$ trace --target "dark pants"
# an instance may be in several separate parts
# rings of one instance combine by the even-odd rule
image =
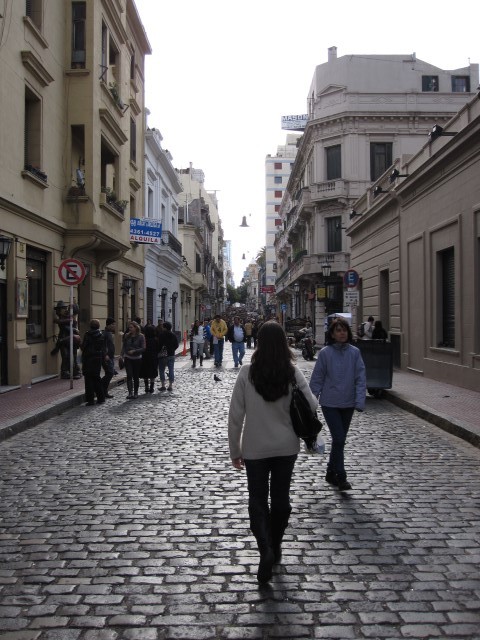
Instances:
[[[290,494],[290,487],[294,467],[297,455],[267,458],[256,460],[245,460],[249,495],[249,506],[250,528],[257,541],[258,547],[261,553],[268,547],[280,545],[291,513]],[[269,507],[269,492],[271,506]]]
[[[105,395],[108,393],[109,385],[113,377],[114,373],[114,361],[113,357],[107,361],[105,361],[102,365],[104,371],[104,375],[101,379]]]
[[[100,363],[97,368],[90,368],[90,367],[83,371],[85,388],[85,398],[86,402],[94,402],[95,394],[97,398],[97,402],[101,403],[105,401],[105,395],[103,385],[100,376]]]
[[[338,408],[322,406],[322,411],[324,416],[332,438],[332,443],[327,470],[336,474],[339,481],[345,481],[347,476],[344,464],[344,449],[350,424],[353,416],[354,408]]]
[[[141,365],[141,359],[134,359],[125,357],[124,360],[127,379],[127,388],[130,395],[134,394],[137,395],[139,387],[139,380]]]

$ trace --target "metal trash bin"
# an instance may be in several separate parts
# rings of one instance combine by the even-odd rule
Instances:
[[[386,342],[382,340],[359,340],[354,343],[360,350],[366,369],[366,386],[369,394],[379,399],[383,394],[383,390],[392,388],[393,366],[393,348],[391,342]]]

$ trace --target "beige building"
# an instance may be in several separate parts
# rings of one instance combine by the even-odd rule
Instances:
[[[22,384],[59,372],[59,359],[50,354],[58,327],[54,322],[54,306],[59,300],[68,301],[72,290],[79,308],[79,329],[82,334],[93,316],[103,323],[108,315],[117,318],[119,330],[129,317],[143,314],[143,247],[130,244],[129,218],[143,215],[144,58],[151,50],[133,0],[58,2],[36,1],[6,3],[0,24],[3,36],[0,57],[2,88],[0,95],[0,234],[13,242],[0,277],[0,370],[2,386]],[[64,259],[76,259],[85,266],[86,278],[72,287],[62,282],[59,267]],[[66,270],[67,283],[79,275]]]
[[[351,265],[361,276],[361,308],[364,315],[371,313],[382,320],[394,345],[395,364],[418,374],[474,390],[480,389],[480,212],[480,101],[477,95],[447,123],[436,127],[418,153],[397,163],[355,203],[354,221],[349,230],[351,241]]]
[[[472,98],[472,91],[478,84],[478,65],[472,64],[465,68],[448,72],[418,59],[413,55],[352,55],[337,57],[336,47],[330,47],[328,62],[316,68],[308,96],[308,120],[280,209],[284,227],[276,236],[277,273],[276,290],[278,303],[284,305],[287,315],[310,316],[314,322],[316,337],[322,343],[325,316],[334,312],[351,311],[350,300],[345,298],[344,274],[350,268],[350,240],[347,233],[352,205],[392,164],[395,159],[415,154],[424,142],[434,123],[443,124]],[[373,292],[363,288],[364,313],[374,311],[368,301]],[[378,242],[379,229],[370,242]]]

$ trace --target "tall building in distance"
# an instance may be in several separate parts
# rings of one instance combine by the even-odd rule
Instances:
[[[290,133],[286,136],[285,144],[277,147],[276,155],[267,155],[265,162],[266,208],[266,255],[265,286],[267,290],[265,303],[269,305],[269,298],[273,296],[275,291],[275,280],[277,276],[277,266],[274,243],[277,232],[283,228],[283,223],[279,214],[281,202],[288,183],[291,171],[297,152],[297,143],[302,134]]]

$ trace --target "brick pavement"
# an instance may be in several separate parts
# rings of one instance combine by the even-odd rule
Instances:
[[[479,640],[480,450],[383,400],[367,399],[367,412],[355,416],[347,449],[347,466],[354,491],[342,494],[323,481],[325,458],[300,454],[292,487],[293,511],[284,546],[284,555],[270,586],[259,588],[255,578],[257,554],[248,525],[245,475],[229,466],[226,427],[228,400],[236,374],[227,350],[227,367],[215,384],[211,362],[192,371],[187,360],[178,366],[175,392],[143,396],[136,402],[126,402],[123,387],[114,391],[115,398],[99,408],[78,406],[0,444],[0,637],[7,640],[70,639],[224,640],[265,638],[380,638],[450,638]],[[307,375],[312,364],[300,362]]]

